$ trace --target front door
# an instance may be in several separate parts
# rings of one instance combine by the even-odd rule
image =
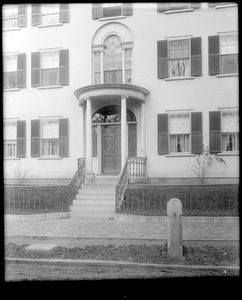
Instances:
[[[116,174],[120,172],[121,168],[121,126],[119,125],[105,125],[103,126],[102,127],[102,146],[103,144],[102,151],[102,163],[103,173],[106,174]]]

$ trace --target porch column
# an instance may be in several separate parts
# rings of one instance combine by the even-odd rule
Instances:
[[[92,158],[92,105],[91,98],[87,98],[86,101],[86,173],[92,174],[93,173]]]
[[[127,155],[127,124],[126,109],[127,107],[126,98],[125,96],[121,96],[121,170],[124,167]]]
[[[85,120],[84,107],[84,103],[83,99],[79,99],[80,113],[80,122],[81,124],[79,132],[80,132],[80,138],[81,142],[80,151],[80,158],[84,158],[85,156],[85,129]]]
[[[145,128],[146,130],[145,125],[145,103],[143,102],[141,102],[141,122],[140,127],[141,133],[140,138],[140,142],[141,156],[144,157],[146,156],[146,151],[145,134]]]

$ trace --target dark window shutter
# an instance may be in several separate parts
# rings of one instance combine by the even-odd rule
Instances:
[[[94,19],[98,19],[103,17],[103,10],[102,3],[92,3],[92,18]]]
[[[158,41],[157,44],[157,51],[158,63],[157,61],[158,69],[158,79],[160,79],[167,78],[168,76],[168,41],[166,40],[162,40],[164,41]]]
[[[26,86],[26,55],[25,53],[21,53],[17,55],[17,87],[21,88],[25,88]]]
[[[158,155],[162,155],[167,154],[169,153],[168,146],[168,114],[159,114],[158,117]]]
[[[32,53],[31,54],[31,85],[32,87],[36,87],[40,86],[40,52],[34,52]]]
[[[18,7],[18,26],[21,27],[25,27],[27,24],[27,16],[26,11],[27,5],[25,4],[19,4]]]
[[[62,49],[64,50],[60,50],[60,80],[59,84],[64,85],[68,85],[69,83],[69,50],[67,49]]]
[[[21,158],[25,158],[26,156],[26,121],[22,120],[18,120],[17,123],[17,157]]]
[[[40,155],[40,120],[31,120],[31,157],[39,157]]]
[[[41,24],[41,5],[39,4],[32,4],[32,26],[36,26]]]
[[[123,15],[126,15],[124,16],[128,15],[132,15],[133,13],[133,3],[123,3]]]
[[[64,23],[69,22],[69,4],[63,3],[64,4],[60,4],[60,23]]]
[[[159,12],[163,12],[168,10],[168,3],[157,3],[157,11]]]
[[[129,124],[128,127],[128,156],[137,156],[137,125],[135,124]]]
[[[191,149],[193,154],[201,154],[203,150],[202,128],[202,112],[192,112],[191,115]]]
[[[220,115],[220,111],[211,111],[213,112],[209,112],[209,133],[210,131],[209,137],[210,149],[210,153],[217,153],[221,152],[221,132]]]
[[[214,35],[216,36],[209,36],[208,39],[208,44],[209,50],[208,48],[209,54],[209,75],[216,75],[220,73],[220,58],[219,39],[219,35]]]
[[[68,157],[69,155],[69,126],[68,119],[59,119],[59,156],[62,157]]]
[[[199,9],[201,7],[201,3],[199,2],[194,2],[190,3],[190,8],[197,9]]]
[[[191,38],[191,76],[201,76],[202,74],[202,60],[201,41],[201,37],[195,37]]]

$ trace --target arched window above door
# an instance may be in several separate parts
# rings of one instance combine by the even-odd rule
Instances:
[[[103,107],[96,111],[96,113],[94,113],[92,120],[93,123],[112,123],[121,122],[121,107],[118,105],[109,105],[104,107]],[[131,110],[127,108],[127,122],[136,122],[136,118],[134,114]]]

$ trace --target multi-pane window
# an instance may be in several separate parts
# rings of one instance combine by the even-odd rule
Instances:
[[[122,3],[103,3],[103,17],[110,17],[121,16],[122,14]]]
[[[8,121],[4,123],[4,157],[16,157],[16,148],[17,130],[17,122],[15,121]]]
[[[190,152],[190,128],[191,124],[190,117],[189,113],[186,113],[182,114],[170,114],[169,117],[169,124],[170,148],[170,153],[181,152]]]
[[[2,24],[3,28],[13,28],[18,27],[18,7],[15,3],[15,5],[4,5],[2,9]]]
[[[116,35],[111,35],[107,37],[104,43],[104,50],[94,50],[94,84],[111,83],[127,83],[132,84],[132,43],[127,44],[123,48],[120,37]]]
[[[169,77],[186,76],[190,76],[190,46],[189,39],[184,39],[186,40],[181,40],[169,41]]]
[[[221,117],[221,121],[222,141],[222,150],[223,152],[230,151],[239,151],[239,122],[238,111],[223,111]]]
[[[198,9],[201,7],[201,3],[199,2],[186,3],[184,2],[172,2],[168,3],[164,2],[160,2],[162,3],[157,3],[157,11],[160,12],[164,12],[175,11],[179,10],[180,11],[184,10],[185,11],[189,10],[191,11],[194,9]]]
[[[109,36],[105,42],[104,59],[104,83],[122,83],[122,53],[121,40],[118,36],[114,35],[110,36]]]
[[[239,34],[235,33],[233,34],[221,35],[220,38],[220,73],[223,74],[238,73],[238,35]]]
[[[4,55],[3,58],[3,88],[6,89],[16,88],[17,86],[17,54],[13,54],[15,55]]]
[[[118,17],[127,16],[132,15],[133,11],[133,7],[132,3],[93,3],[92,6],[92,18],[95,19],[107,18]]]
[[[41,155],[44,156],[58,156],[58,150],[59,144],[58,146],[59,130],[59,123],[58,119],[54,120],[46,120],[41,122]]]
[[[59,12],[60,14],[59,8],[59,4],[52,3],[50,4],[42,4],[41,7],[41,24],[43,25],[47,25],[52,24],[59,23]]]
[[[41,55],[41,85],[44,86],[54,86],[59,84],[59,51],[54,51],[50,52],[42,52]]]

